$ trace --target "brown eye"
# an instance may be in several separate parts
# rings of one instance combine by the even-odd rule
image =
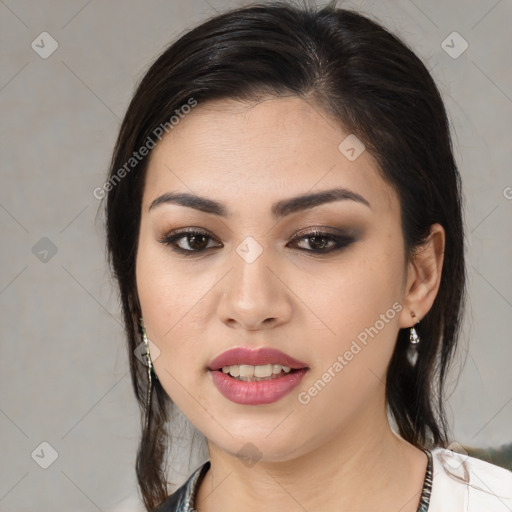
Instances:
[[[354,237],[343,234],[338,234],[315,230],[296,237],[292,242],[294,242],[296,246],[305,242],[310,248],[298,247],[305,251],[313,253],[324,254],[334,252],[348,246],[355,241]]]
[[[208,243],[210,240],[214,240],[207,232],[189,229],[191,230],[183,230],[179,232],[167,234],[158,241],[161,243],[171,247],[171,249],[179,253],[187,255],[197,253],[203,252],[209,248]]]

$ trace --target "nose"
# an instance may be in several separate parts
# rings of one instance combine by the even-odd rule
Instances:
[[[276,327],[290,320],[292,313],[291,293],[276,264],[272,263],[264,250],[255,261],[247,262],[234,251],[233,256],[233,267],[227,278],[221,281],[222,287],[217,313],[222,322],[229,327],[247,330],[262,330]]]

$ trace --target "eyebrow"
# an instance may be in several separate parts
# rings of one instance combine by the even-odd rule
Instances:
[[[348,200],[363,204],[371,209],[371,205],[364,197],[357,193],[344,188],[336,188],[310,194],[305,194],[294,197],[281,200],[273,204],[271,210],[272,215],[276,220],[297,212],[309,209],[324,204],[336,201]],[[196,195],[187,193],[166,193],[153,200],[149,207],[149,211],[163,204],[174,204],[195,209],[210,214],[216,215],[225,218],[230,218],[231,214],[224,203],[213,200]]]

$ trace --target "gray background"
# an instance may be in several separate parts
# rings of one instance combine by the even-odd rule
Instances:
[[[95,219],[99,204],[91,192],[104,181],[118,127],[137,81],[162,49],[186,29],[219,11],[242,4],[234,0],[66,1],[0,0],[0,102],[1,114],[0,265],[0,391],[0,511],[90,511],[137,510],[137,492],[133,468],[139,429],[138,409],[131,391],[118,302],[105,262],[102,223]],[[496,446],[511,442],[512,406],[512,323],[512,228],[512,182],[510,145],[512,118],[512,4],[511,0],[450,1],[391,0],[343,3],[373,16],[405,39],[426,63],[440,86],[455,131],[454,148],[465,186],[469,301],[461,351],[450,381],[450,417],[453,440],[473,446]],[[188,459],[188,424],[184,423],[171,479],[178,486],[206,455],[199,435],[193,458]],[[470,44],[463,54],[454,59],[441,47],[444,40],[455,30]],[[30,46],[45,30],[58,42],[58,49],[45,60]],[[39,467],[52,461],[52,448],[59,455],[47,470]],[[459,40],[448,40],[454,51],[461,48]]]

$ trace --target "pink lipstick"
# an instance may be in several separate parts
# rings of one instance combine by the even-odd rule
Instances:
[[[208,369],[215,385],[222,395],[234,403],[248,405],[256,405],[273,403],[289,393],[298,385],[309,369],[306,364],[284,353],[272,348],[253,349],[244,347],[238,347],[222,353],[211,362]]]

